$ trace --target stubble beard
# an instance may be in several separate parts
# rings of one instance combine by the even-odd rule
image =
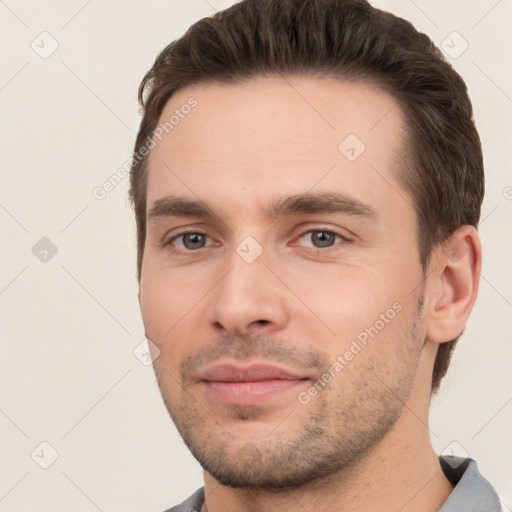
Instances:
[[[182,438],[201,466],[221,484],[236,488],[279,490],[297,488],[354,468],[389,432],[400,416],[412,388],[420,354],[408,347],[402,353],[400,370],[394,370],[396,376],[393,382],[388,382],[390,373],[387,362],[366,358],[351,374],[350,382],[346,381],[345,369],[306,406],[296,402],[295,408],[310,408],[306,415],[299,409],[304,420],[287,430],[286,423],[269,434],[252,439],[234,436],[225,418],[216,419],[209,409],[182,386],[178,403],[166,398],[164,378],[157,378],[167,408]],[[276,361],[287,351],[286,345],[261,337],[245,345],[230,339],[222,340],[218,346],[218,353],[238,354],[241,359],[251,354],[265,355]],[[242,422],[256,421],[265,415],[265,410],[258,407],[232,406],[229,421]],[[410,336],[417,336],[415,320],[410,332],[402,335],[401,346],[418,345]],[[329,365],[325,358],[317,353],[309,355],[322,371]],[[292,419],[294,412],[282,410],[282,420],[288,415]],[[277,358],[276,353],[280,346],[284,347]]]

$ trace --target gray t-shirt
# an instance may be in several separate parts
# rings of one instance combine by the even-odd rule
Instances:
[[[446,476],[455,487],[451,494],[438,512],[501,512],[500,501],[496,492],[486,479],[479,472],[475,460],[456,457],[440,457],[440,464]],[[200,512],[204,499],[204,490],[202,487],[181,504],[164,512]]]

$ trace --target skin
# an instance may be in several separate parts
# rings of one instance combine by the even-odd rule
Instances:
[[[307,76],[254,78],[239,84],[198,84],[176,92],[161,115],[164,121],[192,95],[199,105],[157,144],[150,155],[147,197],[148,212],[159,213],[148,220],[139,296],[146,334],[160,352],[154,364],[163,399],[183,438],[204,469],[207,511],[325,510],[437,511],[453,489],[441,470],[429,439],[428,422],[432,370],[438,344],[452,339],[462,332],[476,297],[481,254],[477,231],[466,225],[456,231],[448,244],[434,248],[428,270],[424,274],[417,249],[417,223],[412,198],[396,178],[401,166],[396,155],[406,147],[404,114],[390,95],[374,87]],[[294,385],[267,398],[225,403],[202,379],[205,371],[220,363],[246,366],[266,362],[301,378]],[[268,207],[290,197],[337,192],[372,209],[372,216],[345,212],[289,212],[274,217]],[[207,203],[209,215],[166,215],[153,206],[169,196]],[[337,373],[332,366],[364,329],[374,325],[384,315],[387,322]],[[338,148],[348,134],[355,134],[367,148],[352,162]],[[308,391],[331,367],[331,378],[318,393]],[[184,231],[201,234],[194,238],[181,236]],[[249,264],[241,255],[258,256]],[[393,305],[401,310],[388,319]],[[315,247],[320,239],[333,245]]]

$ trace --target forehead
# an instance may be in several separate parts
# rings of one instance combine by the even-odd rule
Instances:
[[[151,152],[149,162],[148,203],[167,194],[207,196],[233,202],[253,199],[264,200],[267,195],[279,192],[285,195],[300,194],[312,189],[341,191],[370,201],[379,199],[375,189],[381,189],[391,203],[401,186],[397,180],[399,161],[398,154],[403,149],[405,124],[403,114],[395,99],[385,91],[366,84],[306,76],[258,77],[238,83],[201,83],[179,90],[168,102],[160,118],[160,125],[164,128]],[[408,194],[402,189],[398,194],[403,197]]]

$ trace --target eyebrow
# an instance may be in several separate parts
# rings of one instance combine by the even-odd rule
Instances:
[[[163,217],[171,217],[175,216],[186,217],[193,217],[212,218],[216,216],[211,208],[204,201],[191,200],[186,198],[174,196],[169,196],[155,200],[151,208],[148,213],[148,220],[153,221]]]
[[[276,200],[271,205],[267,212],[268,215],[272,217],[284,216],[296,214],[310,214],[341,213],[349,215],[376,219],[378,216],[377,212],[370,206],[360,201],[339,193],[309,193],[301,195],[296,195]]]
[[[378,218],[377,212],[370,206],[360,201],[338,193],[308,193],[275,199],[266,210],[266,214],[271,218],[301,214],[314,214],[341,213],[353,216],[369,218],[374,220]],[[148,220],[153,221],[165,217],[198,217],[208,219],[218,218],[213,209],[205,202],[177,196],[168,196],[154,201],[148,213]]]

